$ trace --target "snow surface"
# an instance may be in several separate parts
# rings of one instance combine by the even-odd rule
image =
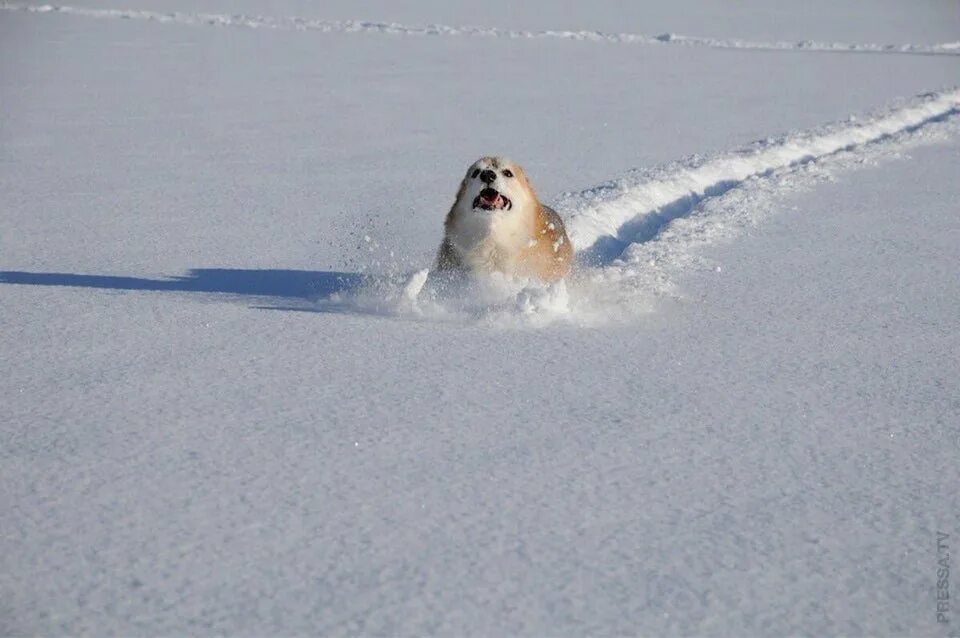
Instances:
[[[0,353],[0,634],[466,634],[943,635],[935,620],[935,531],[960,534],[960,336],[960,129],[956,9],[945,4],[879,3],[868,13],[857,3],[741,3],[736,10],[696,1],[641,7],[360,3],[115,2],[55,10],[0,10]],[[560,287],[504,280],[447,281],[427,272],[463,168],[485,153],[507,153],[525,164],[540,194],[563,214],[583,260],[577,275]],[[429,23],[444,37],[407,37]],[[695,34],[692,47],[675,37],[656,39],[658,33]]]
[[[0,8],[41,13],[53,12],[86,17],[142,20],[194,26],[220,26],[330,32],[425,36],[478,36],[494,38],[523,38],[532,39],[553,38],[610,43],[641,44],[673,44],[719,48],[737,48],[771,50],[794,50],[838,52],[918,54],[925,55],[960,55],[960,41],[935,44],[889,44],[824,42],[809,40],[790,42],[763,42],[738,39],[724,39],[665,33],[654,35],[631,33],[609,33],[593,30],[544,30],[538,31],[435,24],[416,26],[396,23],[350,20],[321,20],[298,17],[277,18],[270,16],[235,14],[192,13],[179,11],[164,12],[144,10],[102,9],[66,5],[3,3]]]

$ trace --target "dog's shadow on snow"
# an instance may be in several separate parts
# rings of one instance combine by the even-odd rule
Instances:
[[[214,300],[237,300],[257,308],[283,310],[318,310],[315,302],[338,292],[345,292],[356,288],[364,282],[364,276],[359,273],[342,272],[269,269],[235,269],[204,268],[188,270],[187,275],[158,279],[118,276],[44,272],[0,271],[0,284],[67,287],[122,291],[145,291],[195,294]]]

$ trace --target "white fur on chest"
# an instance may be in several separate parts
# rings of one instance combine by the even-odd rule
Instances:
[[[508,211],[485,211],[464,207],[457,210],[448,233],[448,238],[467,266],[473,270],[488,272],[508,272],[512,270],[522,250],[529,244],[533,227],[533,211],[516,208]]]

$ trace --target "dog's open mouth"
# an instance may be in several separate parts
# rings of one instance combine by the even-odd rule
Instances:
[[[489,187],[481,190],[479,194],[473,201],[473,208],[479,208],[483,210],[495,210],[512,209],[512,204],[511,200],[494,189]]]

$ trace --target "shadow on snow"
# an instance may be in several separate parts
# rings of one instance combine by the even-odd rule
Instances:
[[[362,283],[364,277],[358,273],[321,271],[258,269],[227,269],[206,268],[190,270],[187,275],[161,279],[154,279],[120,276],[10,271],[0,271],[0,284],[51,286],[128,291],[195,293],[203,295],[222,295],[243,299],[249,302],[258,301],[291,306],[325,297],[337,292],[353,289]]]

